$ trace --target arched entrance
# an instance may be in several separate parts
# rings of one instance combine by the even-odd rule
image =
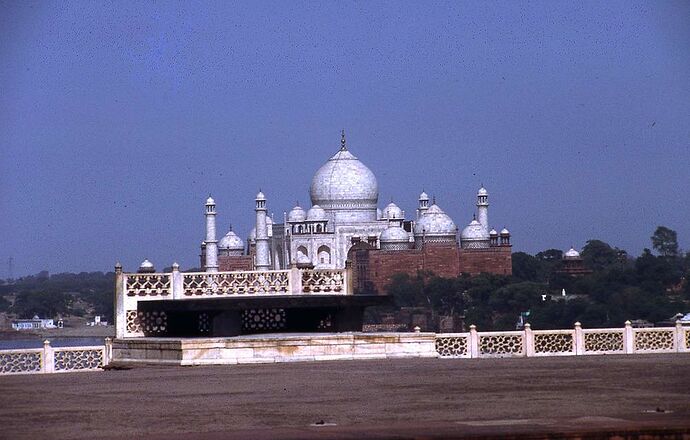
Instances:
[[[365,242],[359,241],[350,248],[347,254],[347,260],[352,263],[353,273],[353,285],[355,294],[362,293],[373,293],[373,285],[370,281],[369,272],[369,251],[375,248],[374,247]]]

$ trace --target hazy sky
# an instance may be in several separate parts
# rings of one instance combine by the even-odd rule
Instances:
[[[219,232],[225,233],[230,223],[245,238],[253,224],[254,195],[261,187],[277,220],[298,201],[309,206],[308,188],[315,170],[339,148],[340,130],[345,128],[350,149],[378,176],[381,207],[393,198],[411,217],[423,188],[463,227],[473,218],[476,189],[482,181],[490,193],[490,224],[512,230],[514,249],[532,253],[548,248],[582,247],[587,239],[598,238],[638,255],[658,224],[677,230],[681,247],[690,247],[690,1],[623,1],[591,2],[254,2],[0,2],[0,277],[7,277],[9,256],[14,257],[14,276],[38,272],[111,270],[118,259],[131,271],[147,256],[159,269],[177,260],[184,268],[198,265],[198,247],[204,236],[203,202],[210,192],[218,204]]]

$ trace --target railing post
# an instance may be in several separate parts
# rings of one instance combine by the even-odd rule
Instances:
[[[575,322],[574,326],[575,332],[575,355],[585,355],[585,349],[584,336],[580,322]]]
[[[479,358],[479,339],[478,334],[476,330],[476,325],[472,324],[470,326],[469,349],[469,353],[471,358]]]
[[[534,355],[534,335],[531,329],[531,324],[525,322],[524,327],[524,338],[525,356],[530,357]]]
[[[624,342],[624,350],[625,354],[632,354],[634,351],[634,334],[631,321],[627,320],[625,322],[625,326],[623,338]]]
[[[172,266],[171,282],[172,292],[172,299],[183,299],[184,295],[183,274],[179,270],[179,264],[175,262]]]
[[[103,367],[108,366],[112,358],[112,340],[110,337],[106,337],[104,343],[104,348]]]
[[[42,373],[54,373],[54,350],[50,344],[50,340],[44,340],[43,345],[43,360]]]
[[[122,338],[125,336],[126,328],[125,292],[126,284],[126,276],[123,272],[121,263],[117,262],[115,266],[115,296],[114,300],[115,304],[114,311],[115,326],[117,338]]]
[[[345,261],[344,279],[344,283],[346,292],[345,293],[350,295],[354,293],[354,280],[352,264],[350,260]]]
[[[675,329],[674,333],[675,337],[675,344],[676,352],[680,352],[685,351],[690,347],[685,347],[684,329],[681,321],[676,319],[675,325]]]
[[[289,289],[291,294],[302,294],[302,275],[301,270],[297,268],[296,264],[292,264],[290,267],[289,278]]]

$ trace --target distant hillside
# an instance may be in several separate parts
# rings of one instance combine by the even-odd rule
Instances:
[[[113,272],[105,273],[101,272],[63,273],[51,275],[44,271],[35,275],[23,277],[16,280],[0,280],[0,312],[6,312],[10,317],[25,318],[30,318],[36,315],[43,318],[56,318],[60,316],[66,319],[73,317],[91,318],[96,315],[100,315],[109,322],[113,322],[113,297],[115,276]]]

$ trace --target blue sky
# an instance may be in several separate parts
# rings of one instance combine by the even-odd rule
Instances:
[[[513,232],[514,249],[532,253],[548,248],[582,247],[587,239],[598,238],[638,255],[658,224],[677,230],[681,247],[690,248],[690,2],[242,2],[0,2],[0,277],[7,277],[7,258],[13,256],[15,277],[46,269],[52,272],[110,270],[117,259],[132,271],[145,256],[161,268],[177,260],[184,268],[197,265],[198,246],[204,235],[203,203],[210,191],[218,203],[219,230],[225,232],[230,223],[244,238],[253,224],[253,197],[261,187],[277,220],[298,201],[308,206],[308,189],[313,172],[338,149],[340,129],[346,129],[350,150],[377,174],[382,207],[392,198],[411,216],[420,190],[426,189],[462,228],[472,218],[477,187],[483,182],[490,192],[490,223]]]

